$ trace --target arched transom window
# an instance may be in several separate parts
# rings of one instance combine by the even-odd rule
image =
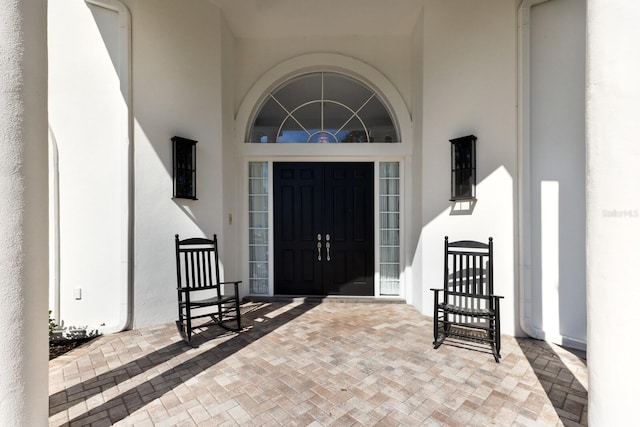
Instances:
[[[299,76],[288,81],[268,94],[259,109],[249,133],[248,143],[390,143],[399,142],[399,135],[391,115],[381,99],[373,90],[352,78],[341,74],[328,72],[317,72]]]

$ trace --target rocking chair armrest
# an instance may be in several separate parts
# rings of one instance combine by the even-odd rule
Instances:
[[[441,288],[430,288],[430,290],[434,292],[434,297],[436,306],[441,298],[438,296],[445,290]]]

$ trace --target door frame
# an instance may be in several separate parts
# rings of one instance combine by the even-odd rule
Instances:
[[[407,208],[407,194],[411,194],[410,183],[405,177],[411,174],[411,163],[409,158],[397,156],[392,157],[384,156],[339,157],[329,156],[246,156],[242,160],[243,179],[238,182],[242,184],[242,190],[237,193],[242,199],[238,234],[241,242],[241,258],[243,282],[243,294],[259,297],[274,297],[274,235],[273,231],[274,217],[273,188],[273,163],[282,162],[306,162],[321,163],[358,162],[374,164],[374,298],[406,300],[410,278],[407,262],[407,240],[406,226],[411,223],[411,213]],[[400,246],[399,250],[400,278],[400,284],[399,295],[381,295],[380,286],[380,167],[380,162],[398,162],[400,169],[399,175],[400,181]],[[249,166],[250,162],[266,162],[268,171],[268,186],[269,190],[268,203],[269,241],[268,245],[269,259],[268,263],[269,275],[268,294],[254,294],[250,292],[249,280]]]

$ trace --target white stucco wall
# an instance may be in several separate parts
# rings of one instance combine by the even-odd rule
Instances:
[[[236,43],[236,110],[251,87],[265,72],[286,60],[309,53],[334,53],[351,57],[371,65],[384,75],[396,88],[402,96],[406,104],[411,103],[411,40],[409,36],[364,37],[360,36],[340,37],[304,37],[269,39],[238,39]]]
[[[422,229],[414,231],[420,234],[421,270],[422,304],[419,308],[424,313],[432,314],[433,296],[429,287],[442,287],[443,273],[442,247],[445,234],[452,240],[466,239],[486,241],[490,235],[494,240],[494,279],[495,293],[504,296],[501,307],[503,332],[510,334],[519,332],[516,307],[517,303],[515,220],[517,173],[516,116],[516,5],[512,2],[492,0],[480,2],[460,1],[430,1],[425,3],[424,35],[424,81],[422,122]],[[477,202],[471,211],[468,204],[457,204],[454,211],[450,201],[450,139],[470,134],[477,135]]]
[[[127,31],[126,24],[128,18],[127,11],[110,8],[115,2],[104,2],[98,5],[81,1],[53,1],[48,3],[49,25],[49,127],[51,158],[50,186],[52,243],[51,247],[53,310],[58,322],[68,326],[88,326],[92,329],[111,330],[124,327],[127,322],[126,306],[129,269],[129,132]]]
[[[530,168],[529,178],[523,184],[523,198],[527,198],[531,216],[530,223],[523,221],[523,227],[530,227],[531,238],[524,254],[524,265],[530,265],[530,275],[525,282],[530,288],[530,305],[525,305],[527,327],[540,331],[540,338],[574,347],[586,348],[587,320],[586,308],[585,177],[585,106],[585,44],[586,6],[583,0],[553,0],[534,5],[531,9],[528,23],[530,34],[529,57],[529,79],[522,84],[529,84],[530,113],[528,117],[530,131],[524,147],[529,154],[522,168]]]
[[[220,58],[222,65],[220,80],[220,84],[222,99],[222,133],[221,137],[223,162],[223,214],[223,237],[219,242],[222,248],[220,261],[226,274],[225,280],[241,280],[240,273],[244,264],[241,260],[241,254],[244,247],[243,241],[238,238],[243,228],[242,217],[240,210],[243,204],[240,196],[243,192],[243,175],[244,168],[238,157],[237,149],[234,138],[235,124],[234,117],[235,107],[234,103],[235,99],[234,89],[236,77],[235,56],[235,38],[225,20],[221,18],[221,51]],[[241,285],[242,294],[248,294],[249,285],[246,279]]]
[[[172,1],[146,2],[104,0],[95,2],[111,7],[116,4],[130,13],[131,45],[122,45],[122,23],[111,10],[90,5],[82,0],[62,1],[49,1],[51,68],[50,134],[52,146],[57,153],[54,176],[60,186],[51,188],[58,203],[51,220],[59,220],[58,240],[52,247],[53,277],[59,276],[60,316],[66,325],[85,325],[108,332],[127,325],[129,318],[135,319],[130,326],[139,327],[175,320],[176,314],[174,234],[187,236],[219,234],[224,246],[223,166],[234,154],[222,154],[223,133],[230,139],[233,105],[227,88],[226,100],[228,113],[223,127],[222,34],[226,32],[226,62],[231,63],[232,39],[223,28],[219,10],[207,1],[176,2]],[[172,199],[172,154],[170,138],[175,135],[197,140],[197,200]],[[122,82],[130,77],[133,103],[128,110]],[[123,50],[131,49],[130,69],[117,62]],[[54,279],[52,307],[56,305],[56,284]],[[81,299],[76,299],[76,288],[81,288]]]
[[[423,154],[424,114],[424,107],[425,65],[424,61],[425,53],[424,31],[425,25],[425,13],[422,9],[416,23],[412,37],[412,102],[411,106],[413,131],[413,139],[412,174],[410,178],[412,184],[410,193],[407,193],[410,201],[410,208],[412,215],[409,222],[407,222],[409,231],[406,235],[406,241],[409,274],[405,275],[407,279],[407,289],[406,296],[407,302],[423,310],[424,305],[423,300],[426,296],[423,290],[422,248],[421,235],[417,230],[421,230],[423,218],[422,213],[423,169],[422,158]]]
[[[216,7],[205,1],[180,1],[163,0],[151,2],[128,2],[132,14],[134,127],[135,154],[134,163],[135,176],[134,269],[134,328],[171,321],[177,317],[177,298],[175,288],[175,269],[174,234],[178,233],[182,236],[210,236],[214,233],[223,234],[224,213],[223,208],[222,102],[221,51],[221,16]],[[178,199],[172,200],[172,155],[170,138],[175,135],[197,140],[197,200]]]

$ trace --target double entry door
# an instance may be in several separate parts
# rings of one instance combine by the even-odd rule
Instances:
[[[374,296],[374,175],[373,163],[280,163],[273,164],[274,188],[274,261],[275,295],[347,295]]]

